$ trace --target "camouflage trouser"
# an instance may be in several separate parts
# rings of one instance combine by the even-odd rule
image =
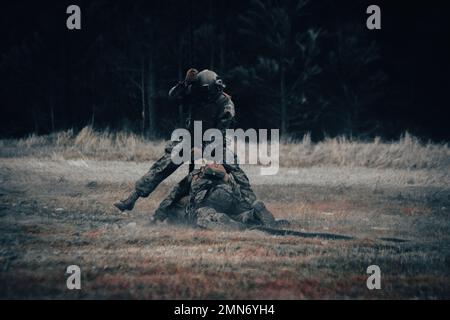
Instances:
[[[170,141],[165,146],[164,155],[154,163],[146,174],[136,182],[135,187],[136,191],[140,197],[147,197],[158,185],[175,171],[180,165],[172,162],[171,155],[172,150],[179,142]],[[252,204],[256,200],[256,196],[251,188],[249,180],[244,172],[236,162],[233,164],[223,164],[227,172],[232,174],[235,180],[239,186],[241,191],[244,206],[245,202],[250,209]]]
[[[178,142],[170,141],[166,144],[163,156],[154,163],[146,174],[139,179],[135,184],[135,188],[140,197],[147,197],[158,185],[175,171],[181,164],[176,164],[172,162],[171,155],[172,150]]]

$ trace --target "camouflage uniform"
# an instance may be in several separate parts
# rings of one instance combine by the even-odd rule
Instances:
[[[173,163],[171,157],[172,148],[177,145],[178,142],[169,141],[166,145],[164,155],[154,163],[148,172],[135,183],[135,188],[140,197],[146,197],[165,179],[177,169],[180,165]],[[249,179],[236,162],[233,164],[225,164],[223,165],[228,173],[233,175],[235,181],[240,187],[242,195],[246,202],[250,205],[257,199],[250,185]]]
[[[260,212],[248,204],[248,200],[243,196],[239,185],[235,180],[232,174],[227,174],[222,165],[222,170],[211,170],[206,166],[199,170],[194,170],[174,187],[168,196],[161,203],[154,215],[155,220],[167,220],[170,222],[185,222],[205,228],[210,229],[215,229],[242,230],[249,226],[262,225],[271,225],[275,221],[271,213],[266,210],[263,217]]]
[[[187,128],[192,134],[194,121],[202,121],[202,129],[205,131],[211,128],[220,129],[225,137],[225,130],[229,128],[234,120],[235,112],[234,105],[230,97],[220,89],[221,83],[219,78],[215,78],[214,82],[219,88],[217,91],[213,90],[214,95],[209,92],[205,99],[198,99],[192,98],[201,95],[198,93],[193,95],[191,91],[201,91],[194,86],[189,85],[184,81],[179,83],[169,91],[169,98],[173,100],[181,100],[188,108],[188,115],[186,123]],[[151,167],[148,172],[135,183],[135,190],[127,199],[115,204],[120,210],[132,210],[134,203],[139,197],[147,197],[158,185],[175,171],[182,164],[176,164],[172,162],[171,155],[172,150],[180,142],[169,141],[165,147],[164,154]],[[224,165],[227,172],[232,174],[236,182],[240,187],[243,199],[249,210],[256,197],[250,186],[249,180],[238,164],[236,157],[234,163]],[[203,73],[207,76],[213,75],[218,76],[206,69],[198,74],[199,78]],[[193,169],[193,165],[190,165],[190,173]]]

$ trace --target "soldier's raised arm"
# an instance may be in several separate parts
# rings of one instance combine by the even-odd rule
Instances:
[[[198,73],[197,69],[191,68],[187,71],[187,72],[184,80],[179,82],[179,83],[170,89],[168,95],[170,100],[173,100],[182,99],[187,95],[189,94],[190,87],[195,80]]]

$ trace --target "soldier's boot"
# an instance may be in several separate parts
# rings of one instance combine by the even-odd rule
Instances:
[[[133,191],[127,198],[118,202],[114,203],[114,206],[120,210],[122,212],[126,210],[131,211],[134,207],[135,203],[138,199],[140,197],[138,193],[135,191]]]
[[[278,228],[286,228],[291,226],[291,223],[288,221],[284,219],[279,219],[281,220],[276,220],[275,223],[275,227]]]
[[[246,229],[245,225],[239,222],[232,219],[224,213],[220,213],[213,209],[208,207],[203,207],[196,210],[197,220],[197,225],[201,228],[212,230],[219,230],[238,231]]]
[[[166,208],[157,208],[154,213],[150,218],[150,223],[152,224],[156,224],[156,223],[165,221],[169,222],[169,219],[172,218],[172,222],[176,222],[176,221],[178,217],[177,207],[172,205]],[[170,213],[172,213],[172,217],[170,217]]]
[[[276,227],[277,226],[276,221],[274,217],[271,212],[267,209],[262,201],[258,200],[256,200],[253,204],[252,206],[254,209],[255,214],[258,219],[262,222],[264,226],[272,227]]]
[[[167,224],[172,223],[170,222],[168,217],[160,217],[153,215],[149,217],[148,224],[150,226],[159,224],[164,223],[162,224]]]
[[[263,224],[265,226],[275,228],[285,228],[290,226],[291,225],[289,221],[283,219],[277,220],[275,220],[275,219],[271,212],[267,209],[262,201],[258,200],[253,203],[254,212],[255,214]]]

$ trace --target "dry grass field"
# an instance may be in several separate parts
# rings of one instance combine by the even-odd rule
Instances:
[[[286,142],[281,145],[281,168],[276,176],[260,176],[257,167],[244,166],[257,194],[278,218],[288,219],[296,231],[329,233],[350,236],[350,240],[334,240],[293,236],[277,236],[254,230],[242,232],[221,232],[166,225],[148,225],[148,218],[172,185],[187,171],[183,166],[148,198],[140,200],[132,212],[123,215],[112,207],[113,202],[131,190],[134,181],[144,173],[162,150],[164,143],[147,141],[131,134],[96,133],[88,127],[76,135],[69,131],[42,137],[32,136],[24,140],[0,140],[0,298],[76,299],[80,298],[247,299],[379,299],[392,298],[411,299],[420,298],[431,299],[450,298],[450,146],[421,142],[407,134],[401,140],[394,142],[371,141],[363,142],[335,139],[313,144],[308,137],[296,142]],[[382,290],[368,290],[366,286],[366,268],[373,264],[380,266],[382,274]],[[82,290],[66,289],[66,267],[73,264],[80,266],[82,274]]]

